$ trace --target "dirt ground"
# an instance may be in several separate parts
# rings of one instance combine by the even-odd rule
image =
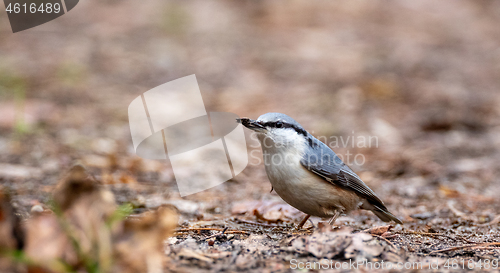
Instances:
[[[39,27],[13,34],[5,12],[0,12],[0,186],[10,195],[15,214],[26,224],[34,217],[34,205],[50,211],[56,185],[75,163],[81,163],[95,179],[114,194],[117,206],[131,205],[128,218],[139,218],[163,205],[173,205],[179,214],[178,225],[161,245],[162,267],[165,272],[273,272],[330,269],[336,265],[347,271],[354,268],[349,263],[364,263],[356,269],[362,272],[382,263],[414,269],[446,271],[494,270],[500,258],[500,68],[500,2],[492,0],[472,1],[270,1],[104,1],[86,0],[66,15]],[[196,74],[207,111],[231,112],[243,117],[255,118],[267,112],[281,112],[293,117],[315,136],[325,139],[344,160],[405,224],[389,226],[368,211],[356,211],[340,217],[332,230],[315,217],[301,230],[293,229],[303,215],[284,203],[272,189],[264,169],[259,145],[248,130],[249,166],[235,178],[209,190],[181,198],[169,160],[145,160],[134,154],[126,110],[131,101],[153,87],[190,74]],[[370,137],[375,140],[363,146],[358,140]]]

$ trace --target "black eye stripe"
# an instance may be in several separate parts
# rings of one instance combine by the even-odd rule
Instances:
[[[303,129],[296,126],[283,121],[279,121],[275,122],[266,122],[261,124],[264,126],[274,128],[290,128],[294,129],[297,133],[302,135],[307,136],[307,132]],[[281,123],[281,126],[277,126],[278,123]]]

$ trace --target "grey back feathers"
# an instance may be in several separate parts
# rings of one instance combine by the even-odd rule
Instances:
[[[385,208],[385,206],[378,196],[339,158],[328,146],[312,136],[311,136],[313,144],[308,146],[308,151],[306,151],[302,158],[301,163],[305,168],[321,177],[329,182],[346,189],[352,190],[362,197],[373,203]]]

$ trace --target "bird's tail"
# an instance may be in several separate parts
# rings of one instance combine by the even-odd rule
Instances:
[[[398,218],[388,211],[376,210],[372,210],[373,213],[377,216],[383,221],[386,222],[395,221],[396,223],[403,224],[403,222]]]
[[[403,223],[400,219],[395,216],[384,207],[383,208],[379,206],[371,204],[365,201],[361,207],[361,208],[372,211],[375,215],[381,219],[382,221],[387,222],[393,221],[400,224],[404,224]]]

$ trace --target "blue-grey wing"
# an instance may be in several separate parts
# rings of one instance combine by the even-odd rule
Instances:
[[[338,157],[328,146],[311,136],[308,136],[311,138],[306,153],[302,156],[301,163],[305,168],[314,173],[323,179],[337,186],[353,191],[359,196],[364,198],[372,204],[385,209],[385,206],[378,196]]]

